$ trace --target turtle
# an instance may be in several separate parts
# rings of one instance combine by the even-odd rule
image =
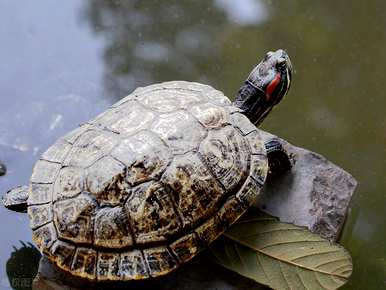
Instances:
[[[3,206],[15,211],[28,212],[33,241],[39,249],[54,265],[76,277],[92,281],[120,281],[139,280],[161,276],[171,272],[194,257],[227,229],[255,202],[268,175],[289,170],[291,166],[290,159],[278,140],[264,140],[258,127],[271,110],[287,93],[291,84],[292,66],[288,55],[283,49],[269,52],[253,69],[237,93],[233,103],[220,91],[211,86],[195,82],[181,81],[171,81],[140,87],[94,118],[61,137],[40,156],[33,169],[28,186],[17,187],[7,192],[3,198]]]

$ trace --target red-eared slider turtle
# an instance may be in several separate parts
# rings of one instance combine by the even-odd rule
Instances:
[[[62,137],[43,154],[35,166],[28,187],[19,187],[7,193],[3,201],[6,207],[19,211],[28,210],[34,240],[41,252],[58,266],[76,276],[98,281],[143,279],[166,274],[193,257],[239,218],[256,199],[266,179],[268,168],[268,152],[283,152],[280,144],[274,140],[265,144],[256,127],[289,90],[292,67],[287,54],[282,50],[267,53],[263,60],[255,67],[239,91],[233,104],[219,91],[207,85],[183,81],[172,81],[139,88],[95,118]],[[282,164],[288,164],[288,156],[284,155]]]

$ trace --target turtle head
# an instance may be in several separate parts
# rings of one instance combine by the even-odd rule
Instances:
[[[292,73],[292,66],[289,57],[285,51],[281,49],[274,52],[271,51],[267,53],[262,61],[254,68],[241,88],[240,88],[236,97],[234,105],[241,109],[246,116],[256,125],[259,125],[276,104],[280,102],[289,90]]]

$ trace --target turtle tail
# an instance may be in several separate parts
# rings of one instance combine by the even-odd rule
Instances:
[[[23,213],[27,212],[28,189],[28,186],[19,186],[10,190],[3,196],[2,200],[3,204],[7,209],[18,212],[23,212]]]

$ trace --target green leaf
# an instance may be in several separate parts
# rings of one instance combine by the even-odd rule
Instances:
[[[329,289],[336,289],[346,283],[352,272],[352,264],[351,257],[345,249],[337,244],[333,244],[317,235],[312,233],[305,228],[286,223],[279,222],[276,218],[267,215],[256,209],[252,209],[247,213],[210,246],[216,262],[242,275],[275,289],[304,289],[308,290]]]

